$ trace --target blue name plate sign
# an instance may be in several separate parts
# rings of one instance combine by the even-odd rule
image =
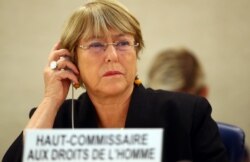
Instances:
[[[29,129],[25,131],[25,138],[23,162],[78,162],[80,161],[93,162],[160,162],[162,154],[162,141],[163,129],[142,129],[137,129]]]

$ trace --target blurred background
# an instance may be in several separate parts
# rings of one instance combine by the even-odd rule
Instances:
[[[152,60],[158,52],[169,47],[178,46],[184,46],[195,52],[205,71],[209,88],[209,95],[208,99],[213,107],[213,117],[216,121],[220,121],[236,125],[242,128],[246,134],[246,143],[250,146],[250,62],[250,1],[248,0],[177,0],[120,0],[140,21],[146,47],[141,54],[140,60],[138,62],[139,76],[143,83],[147,83],[147,74]],[[82,4],[84,0],[49,0],[43,1],[25,0],[21,1],[15,0],[0,0],[0,73],[2,74],[0,87],[1,91],[0,96],[0,157],[2,157],[4,153],[9,146],[19,134],[25,126],[28,120],[29,110],[33,107],[37,106],[43,97],[43,69],[47,62],[47,57],[52,47],[58,40],[62,30],[62,26],[73,10]],[[77,95],[83,91],[77,90]]]

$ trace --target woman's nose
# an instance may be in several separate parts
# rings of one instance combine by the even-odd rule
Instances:
[[[118,61],[118,54],[116,49],[114,45],[112,44],[108,44],[105,50],[105,54],[106,56],[105,61],[108,62],[114,61],[114,62]]]

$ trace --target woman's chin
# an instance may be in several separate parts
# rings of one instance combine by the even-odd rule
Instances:
[[[105,92],[108,94],[116,94],[121,92],[125,90],[124,89],[127,87],[125,85],[119,84],[112,84],[114,85],[109,85],[105,86],[104,91]]]
[[[125,91],[128,87],[128,86],[127,82],[112,82],[114,83],[109,83],[104,86],[103,89],[103,93],[105,93],[107,95],[117,95]]]

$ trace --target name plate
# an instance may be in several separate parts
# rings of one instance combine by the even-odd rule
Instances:
[[[68,129],[28,129],[25,133],[25,142],[24,147],[23,162],[78,162],[82,161],[93,162],[127,162],[125,161],[134,162],[161,162],[162,150],[162,141],[163,129],[142,129],[137,129]]]

